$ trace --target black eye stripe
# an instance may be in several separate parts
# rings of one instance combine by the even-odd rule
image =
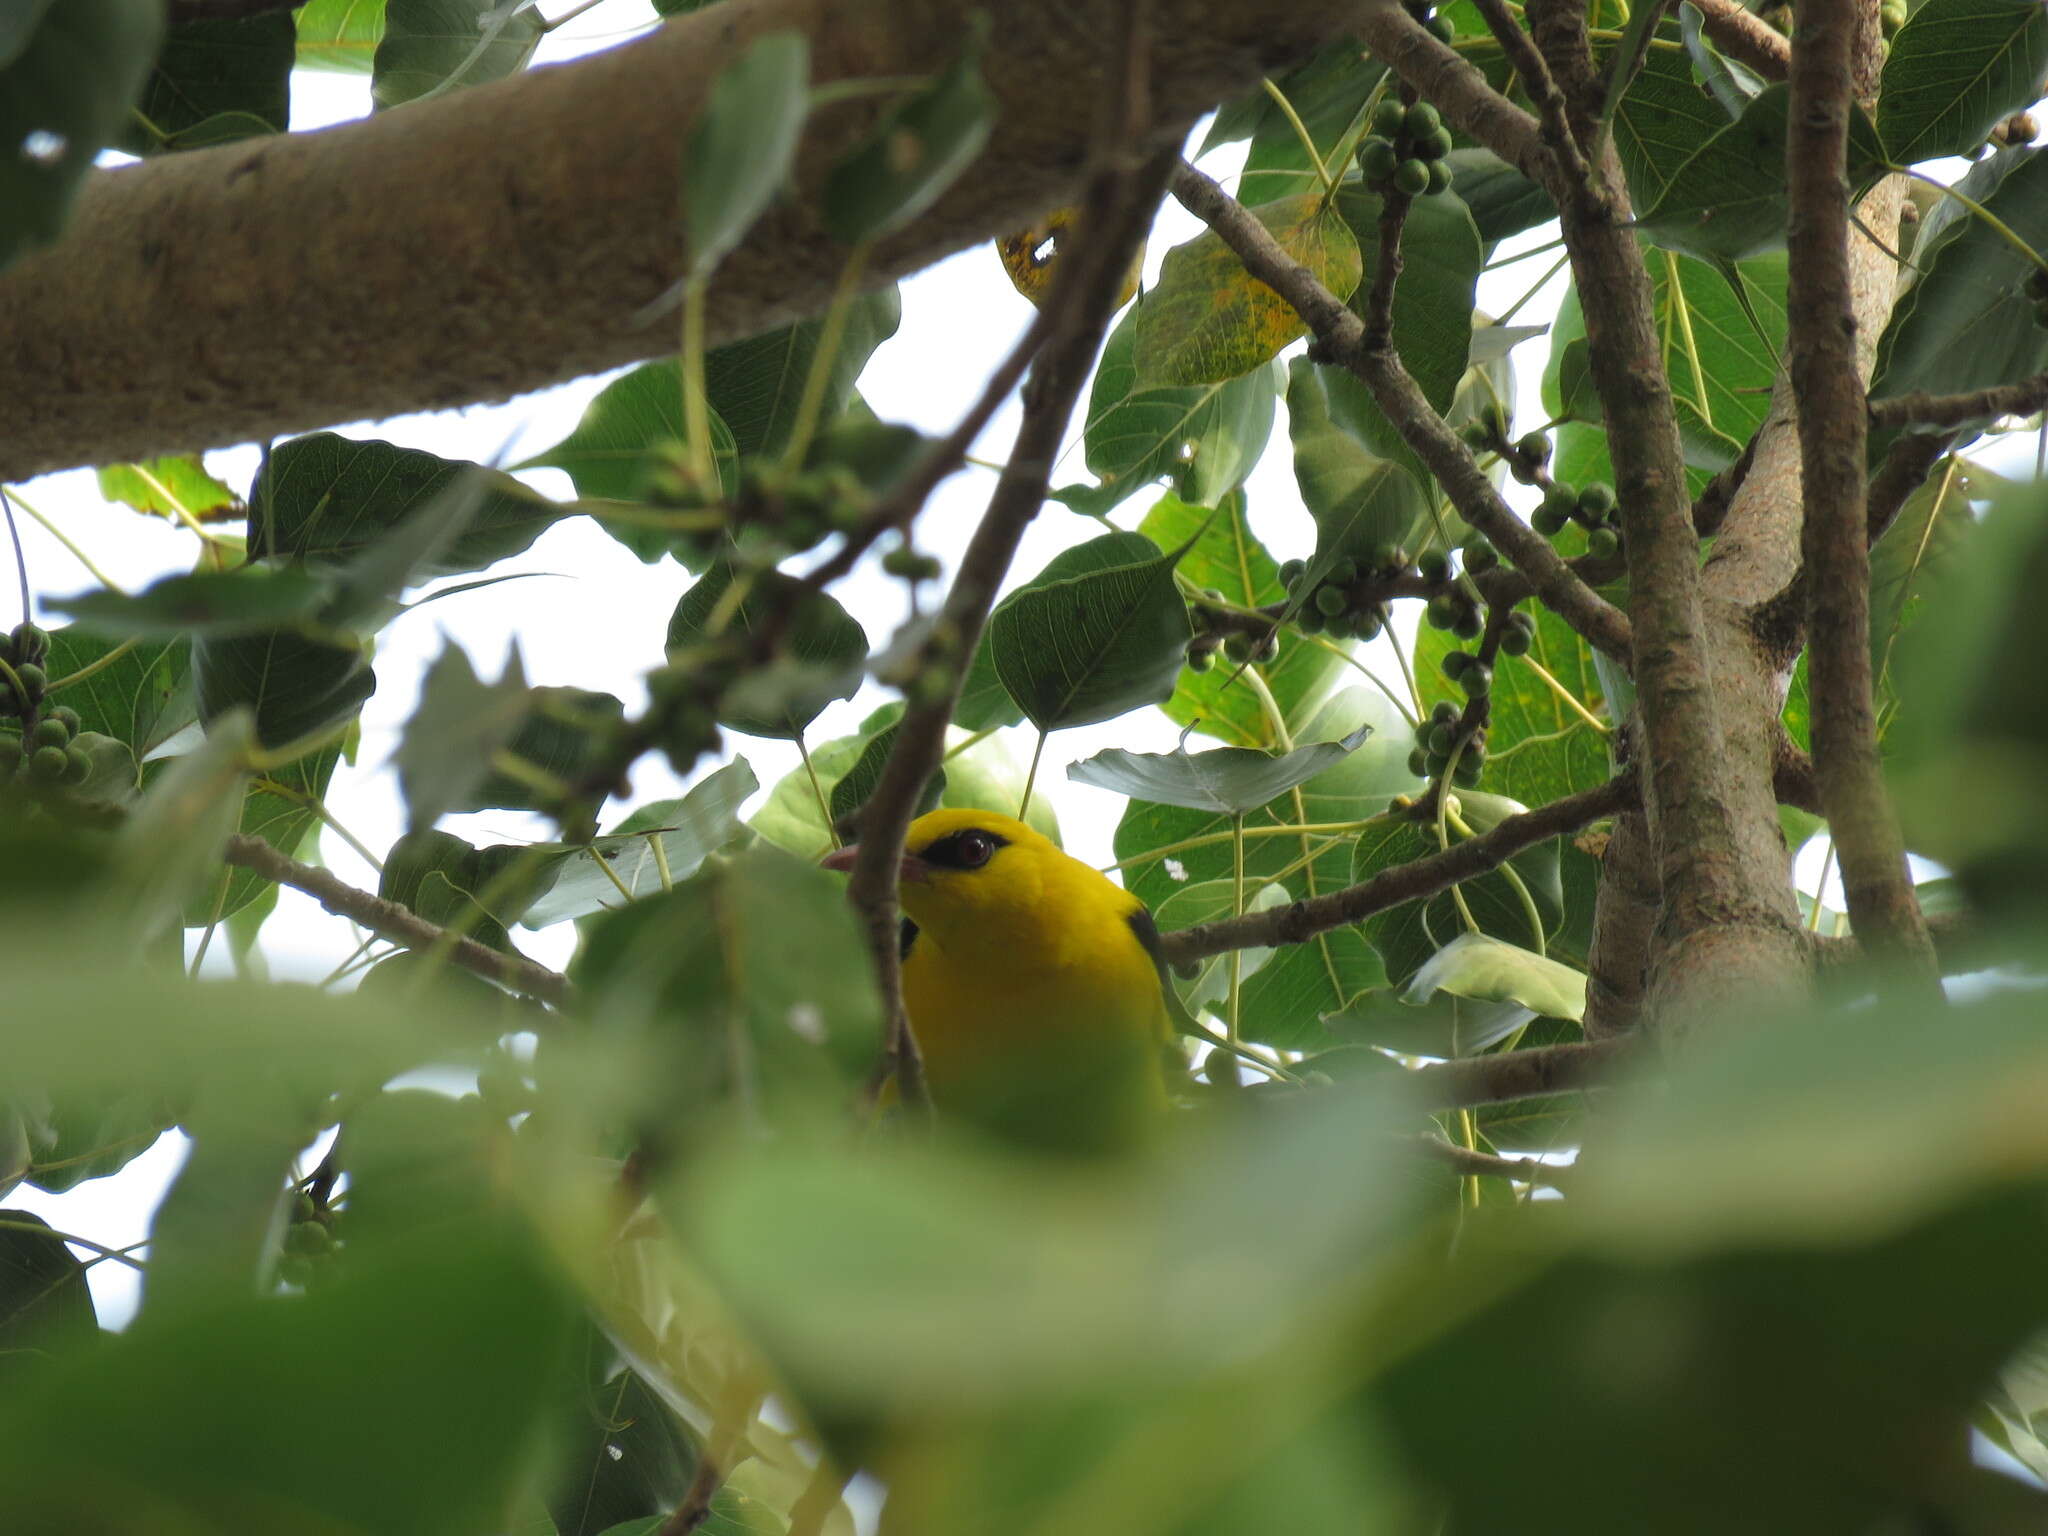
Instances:
[[[967,828],[935,840],[920,851],[919,856],[929,864],[956,869],[974,869],[986,864],[998,848],[1006,845],[1008,840],[993,832],[977,828]]]

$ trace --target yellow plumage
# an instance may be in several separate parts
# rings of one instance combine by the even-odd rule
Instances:
[[[1100,1148],[1129,1144],[1158,1121],[1166,1105],[1163,1067],[1172,1038],[1149,914],[1135,897],[1019,820],[980,810],[939,810],[917,820],[909,830],[898,895],[909,922],[903,965],[904,998],[935,1106],[942,1113],[1039,1147]]]

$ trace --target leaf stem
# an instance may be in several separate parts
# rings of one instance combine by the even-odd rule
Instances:
[[[710,412],[704,374],[707,281],[703,276],[694,276],[687,281],[683,296],[680,371],[684,419],[690,465],[699,489],[706,492],[717,483],[717,470],[711,437]]]
[[[1019,820],[1024,819],[1028,810],[1048,733],[1045,729],[1040,729],[1030,763],[1017,814]]]
[[[1585,722],[1603,735],[1611,734],[1611,727],[1596,716],[1552,674],[1531,656],[1525,654],[1515,660],[1533,671],[1540,680],[1563,702]]]
[[[44,514],[19,494],[18,489],[8,488],[12,503],[26,512],[72,554],[94,579],[109,591],[122,592],[122,588],[108,577],[81,548]]]
[[[803,463],[817,428],[833,364],[845,330],[850,307],[866,267],[871,247],[865,240],[850,250],[820,329],[817,348],[812,359],[789,442],[784,455],[784,464],[795,469]]]
[[[795,743],[831,848],[835,850],[841,846],[834,823],[829,800],[825,793],[803,735],[799,731]],[[664,889],[669,889],[664,864],[663,869]]]
[[[1326,199],[1335,196],[1336,184],[1323,164],[1320,153],[1299,114],[1284,92],[1269,78],[1261,78],[1262,88],[1278,107],[1292,128],[1317,175]]]
[[[53,1229],[39,1223],[11,1220],[0,1218],[0,1231],[13,1231],[46,1236],[65,1244],[84,1248],[103,1259],[111,1259],[128,1265],[136,1270],[146,1272],[147,1266],[145,1261],[135,1259],[125,1250],[110,1248],[79,1236]]]

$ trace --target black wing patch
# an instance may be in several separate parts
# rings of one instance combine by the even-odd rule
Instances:
[[[1163,952],[1161,936],[1152,915],[1147,908],[1141,906],[1129,914],[1127,921],[1139,943],[1153,961],[1163,990],[1172,996],[1172,986]]]
[[[900,919],[899,950],[899,961],[907,959],[910,955],[919,930],[916,924],[906,916]]]

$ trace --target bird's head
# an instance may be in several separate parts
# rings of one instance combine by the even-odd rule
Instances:
[[[1039,832],[1015,818],[980,809],[940,809],[918,819],[909,827],[899,868],[899,898],[905,913],[943,944],[948,934],[969,931],[998,932],[1013,928],[1037,904],[1048,862],[1061,857],[1058,849]],[[847,846],[825,857],[827,868],[851,869],[858,849]]]

